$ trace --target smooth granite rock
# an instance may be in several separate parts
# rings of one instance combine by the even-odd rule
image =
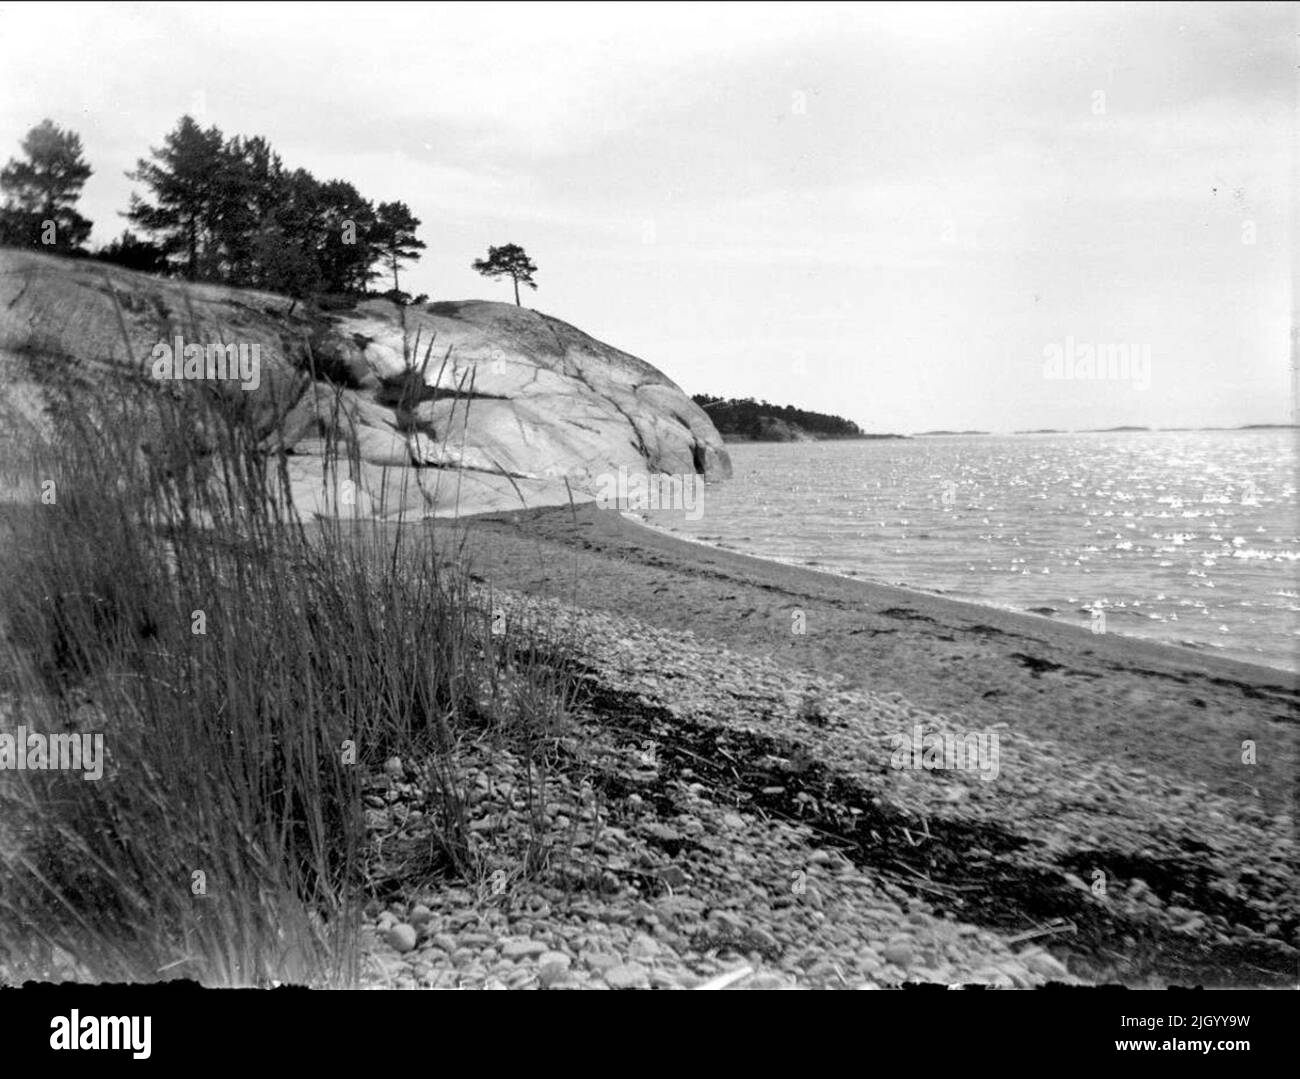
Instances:
[[[673,476],[684,484],[727,478],[732,470],[724,443],[705,412],[658,369],[545,314],[512,305],[480,301],[444,302],[401,308],[386,300],[367,300],[345,310],[312,312],[275,294],[160,278],[86,260],[67,260],[28,251],[0,249],[0,400],[38,427],[44,427],[34,370],[76,363],[79,373],[110,381],[125,366],[149,372],[159,344],[238,345],[257,357],[257,378],[218,380],[220,390],[250,407],[265,446],[290,449],[288,476],[293,501],[306,514],[449,516],[591,501],[611,492],[622,468],[628,471],[625,489],[635,494],[635,477]],[[354,469],[344,459],[336,475],[323,464],[331,445],[358,458]]]

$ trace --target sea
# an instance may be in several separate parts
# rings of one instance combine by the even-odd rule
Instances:
[[[1297,432],[1293,429],[924,436],[896,440],[731,444],[734,478],[706,485],[699,505],[642,512],[647,523],[695,541],[844,576],[897,585],[1043,616],[1102,632],[1141,637],[1292,671],[1300,670],[1300,519],[1297,515]]]

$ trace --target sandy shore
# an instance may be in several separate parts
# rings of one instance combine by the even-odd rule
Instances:
[[[1271,813],[1293,808],[1300,765],[1300,679],[1295,674],[1114,634],[1093,634],[1089,629],[886,585],[844,578],[691,543],[592,506],[483,516],[459,527],[439,522],[437,531],[463,538],[479,575],[500,587],[556,598],[582,608],[627,614],[658,627],[692,632],[743,654],[762,655],[799,670],[843,677],[850,687],[898,692],[924,709],[960,717],[971,728],[1005,723],[1024,734],[1061,741],[1083,756],[1204,783],[1217,794],[1254,799]],[[1256,743],[1256,765],[1242,764],[1242,742]],[[803,634],[794,632],[796,614],[803,614]]]
[[[882,988],[913,982],[1030,988],[1058,980],[1135,985],[1293,986],[1300,982],[1300,895],[1293,809],[1300,694],[1295,675],[903,589],[836,577],[685,542],[592,506],[400,526],[429,532],[440,550],[468,558],[477,602],[536,629],[546,665],[563,667],[577,691],[542,771],[494,742],[470,739],[455,754],[479,880],[429,872],[436,808],[427,760],[392,761],[366,780],[367,867],[363,983],[369,986],[468,988],[685,988],[740,972],[739,988]],[[995,768],[898,763],[897,738],[920,728],[931,736],[997,735]]]
[[[884,987],[912,981],[1029,987],[1060,979],[1133,985],[1286,986],[1300,981],[1300,899],[1292,806],[1297,734],[1297,679],[1281,672],[886,586],[839,578],[691,544],[590,507],[498,515],[429,526],[442,548],[469,554],[480,602],[533,625],[580,678],[580,702],[551,777],[555,819],[568,829],[561,869],[496,896],[441,887],[420,892],[395,880],[390,905],[370,908],[374,984],[579,987],[688,986],[746,963],[751,972],[739,987]],[[470,763],[476,831],[489,864],[511,865],[511,848],[525,830],[518,763],[498,756]],[[898,734],[920,728],[930,735],[998,737],[997,769],[898,763]],[[381,792],[387,804],[374,826],[384,830],[418,781]],[[1243,742],[1253,742],[1256,764],[1243,763]]]

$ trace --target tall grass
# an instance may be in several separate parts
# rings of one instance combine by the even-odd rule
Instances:
[[[491,614],[473,602],[463,560],[441,556],[423,530],[334,517],[306,523],[293,508],[289,459],[235,388],[162,383],[118,366],[109,378],[81,378],[82,364],[33,343],[29,374],[40,379],[48,406],[41,430],[0,421],[10,438],[0,449],[0,484],[24,495],[0,514],[0,730],[102,732],[108,764],[100,781],[58,771],[0,771],[0,972],[12,978],[51,976],[51,956],[64,956],[83,979],[145,981],[184,977],[209,985],[249,985],[274,980],[344,986],[357,981],[357,937],[369,855],[361,798],[365,779],[393,754],[427,763],[426,812],[434,826],[425,869],[431,876],[475,876],[481,869],[468,822],[460,753],[469,741],[523,748],[528,776],[542,775],[572,702],[571,683],[519,626],[493,634]],[[544,779],[529,789],[530,829],[522,871],[538,871],[546,862]],[[326,476],[356,478],[359,465],[351,444],[331,442]],[[195,317],[188,340],[203,340]]]

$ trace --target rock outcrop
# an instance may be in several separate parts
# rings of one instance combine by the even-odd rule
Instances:
[[[302,512],[334,512],[337,505],[378,515],[447,516],[594,500],[605,478],[620,472],[723,479],[732,473],[727,450],[707,414],[654,366],[595,340],[564,322],[528,309],[483,301],[445,302],[399,308],[387,300],[369,300],[335,311],[309,311],[276,294],[158,278],[94,262],[65,260],[26,251],[0,250],[0,392],[6,404],[39,423],[41,400],[32,364],[72,364],[96,378],[110,379],[127,364],[144,371],[170,354],[178,338],[185,345],[234,344],[259,360],[257,378],[243,380],[269,448],[281,444],[290,451],[293,498]],[[336,482],[326,487],[325,453],[332,442],[354,451],[360,463],[342,500]]]

